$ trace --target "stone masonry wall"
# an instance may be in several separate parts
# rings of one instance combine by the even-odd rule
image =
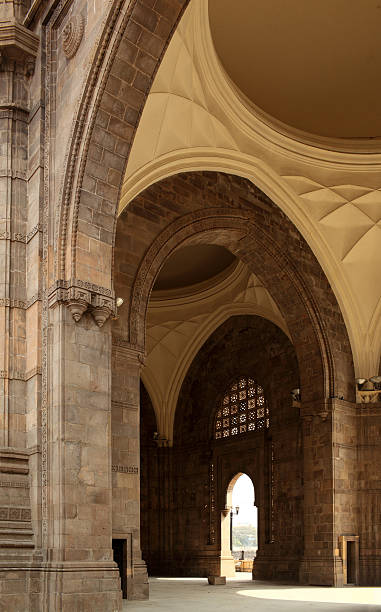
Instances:
[[[150,537],[142,536],[144,554],[151,572],[172,575],[204,575],[220,573],[221,539],[221,512],[225,509],[227,488],[235,473],[244,472],[251,476],[256,490],[256,504],[259,509],[259,548],[256,575],[260,578],[297,579],[299,562],[303,552],[302,501],[302,453],[298,409],[292,406],[290,390],[298,385],[298,370],[294,349],[285,335],[273,324],[259,317],[237,316],[230,319],[213,333],[194,360],[184,381],[179,398],[176,418],[174,447],[152,449],[152,443],[147,438],[142,444],[143,448],[151,448],[144,463],[150,459],[150,471],[142,472],[142,490],[146,491],[142,503],[142,529],[149,524],[143,517],[146,512],[150,519]],[[251,375],[263,385],[270,406],[272,423],[270,432],[243,435],[226,442],[214,442],[212,432],[212,424],[217,403],[229,380],[240,375]],[[161,470],[152,470],[153,455],[165,471],[163,480],[167,481],[168,496],[164,499],[158,482]],[[269,482],[269,449],[272,445],[274,454],[273,469],[276,474],[276,485]],[[211,502],[210,466],[213,465],[215,481],[215,502]],[[145,392],[143,418],[150,415],[148,398]],[[271,486],[276,515],[271,516],[270,503]],[[142,431],[151,434],[151,430],[145,426]],[[163,458],[167,455],[167,466]]]

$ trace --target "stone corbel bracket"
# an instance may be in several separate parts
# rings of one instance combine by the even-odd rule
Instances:
[[[116,310],[115,297],[114,292],[108,289],[88,282],[76,279],[69,281],[58,281],[48,292],[49,307],[54,307],[57,303],[62,303],[67,306],[76,322],[80,320],[85,311],[89,311],[94,319],[99,328],[103,325],[110,316],[115,316]]]

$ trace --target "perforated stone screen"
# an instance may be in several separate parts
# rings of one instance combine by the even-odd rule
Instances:
[[[269,411],[262,387],[252,378],[241,377],[234,382],[224,395],[216,414],[214,426],[214,436],[216,440],[247,433],[262,430],[269,427],[270,423],[269,418]]]

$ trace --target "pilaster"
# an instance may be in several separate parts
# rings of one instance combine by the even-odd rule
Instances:
[[[127,599],[148,599],[148,577],[145,563],[142,559],[140,540],[140,373],[144,360],[144,354],[139,347],[133,346],[119,337],[114,336],[112,350],[112,474],[113,520],[112,529],[114,538],[126,539],[131,545],[131,555],[127,569]]]
[[[356,458],[356,418],[353,404],[334,398],[324,401],[301,405],[301,414],[303,426],[304,474],[304,555],[300,570],[300,579],[302,583],[335,586],[343,586],[343,566],[339,548],[339,538],[343,534],[356,532]]]
[[[27,189],[28,165],[29,89],[39,42],[38,37],[18,23],[25,13],[25,2],[7,2],[0,5],[0,232],[0,447],[1,478],[0,497],[0,585],[2,605],[17,612],[31,608],[31,569],[40,557],[36,551],[36,513],[32,513],[30,485],[35,476],[33,468],[39,449],[37,444],[31,445],[27,438],[27,390],[31,380],[39,375],[37,350],[31,360],[28,354],[27,333],[28,315],[31,306],[27,297],[26,281],[28,245],[38,231],[30,233],[28,229],[28,197]]]
[[[48,594],[48,610],[90,610],[100,612],[113,612],[121,609],[121,595],[119,573],[113,560],[112,541],[111,425],[111,378],[110,374],[111,346],[110,323],[100,328],[89,314],[83,315],[78,323],[74,320],[69,309],[57,300],[49,310],[48,390],[49,408],[47,419],[46,471],[43,475],[43,501],[42,514],[44,591]]]

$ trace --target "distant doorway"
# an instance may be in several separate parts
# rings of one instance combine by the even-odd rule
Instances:
[[[257,509],[254,504],[255,499],[253,482],[247,474],[239,473],[229,482],[226,494],[226,503],[221,522],[221,575],[233,576],[236,571],[251,572],[258,545],[257,530]]]
[[[257,509],[255,505],[254,488],[252,481],[248,475],[242,474],[235,483],[232,494],[231,531],[232,554],[235,559],[242,560],[253,560],[255,556],[258,547],[257,542]]]

